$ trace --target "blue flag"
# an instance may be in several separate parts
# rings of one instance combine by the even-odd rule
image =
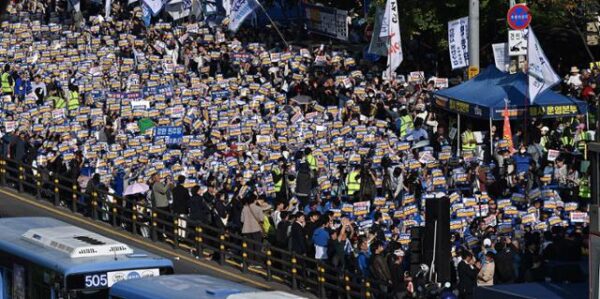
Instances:
[[[149,27],[151,23],[151,19],[152,15],[151,10],[148,6],[147,4],[143,3],[142,6],[142,18],[146,27]]]

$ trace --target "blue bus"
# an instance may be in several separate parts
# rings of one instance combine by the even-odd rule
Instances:
[[[278,291],[264,291],[238,283],[205,275],[171,275],[167,276],[153,277],[117,282],[110,290],[110,294],[109,299],[188,299],[192,298],[197,299],[299,299],[304,298],[289,293]]]
[[[157,276],[173,273],[173,263],[169,260],[108,238],[52,218],[39,217],[0,218],[0,299],[44,299],[107,298],[109,288],[115,283],[122,280],[144,277]]]

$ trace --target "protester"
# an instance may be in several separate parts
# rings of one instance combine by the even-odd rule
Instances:
[[[552,120],[539,118],[516,122],[513,137],[502,135],[496,121],[491,132],[477,120],[462,118],[459,126],[453,115],[435,108],[432,92],[439,88],[438,80],[412,74],[382,79],[383,66],[368,62],[359,54],[325,45],[314,47],[283,46],[271,36],[272,28],[260,33],[242,28],[237,34],[227,31],[226,22],[200,22],[190,19],[144,25],[139,3],[115,5],[110,20],[98,15],[84,16],[75,27],[60,19],[56,9],[44,2],[13,1],[25,10],[1,23],[6,37],[0,39],[1,76],[2,102],[0,113],[1,155],[8,159],[9,176],[18,177],[18,163],[33,165],[45,179],[42,194],[47,194],[58,174],[69,174],[84,190],[82,213],[92,214],[91,196],[112,187],[116,196],[124,194],[128,186],[148,182],[145,189],[115,201],[126,220],[136,215],[145,228],[138,231],[149,238],[148,229],[156,221],[160,239],[192,243],[192,222],[214,227],[199,234],[206,234],[205,244],[218,250],[220,237],[240,234],[252,241],[246,246],[252,267],[262,266],[264,242],[384,284],[374,288],[392,294],[412,293],[418,282],[406,266],[413,228],[425,225],[425,198],[448,196],[451,202],[450,213],[454,260],[453,285],[465,299],[480,280],[483,285],[545,280],[550,274],[543,269],[552,261],[563,259],[575,262],[580,258],[588,228],[586,214],[590,201],[587,144],[594,137],[584,116]],[[576,66],[566,81],[575,97],[581,94],[591,105],[596,104],[597,82],[581,75]],[[298,260],[299,275],[306,278],[311,264]],[[73,184],[61,176],[60,181],[70,191]],[[35,17],[42,10],[48,18]],[[475,256],[483,266],[479,272]]]

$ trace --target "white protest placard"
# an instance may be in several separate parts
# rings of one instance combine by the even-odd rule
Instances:
[[[257,135],[256,138],[256,143],[264,145],[265,144],[269,144],[271,142],[271,138],[270,135]]]
[[[494,60],[496,68],[502,71],[506,72],[510,64],[510,60],[508,52],[508,43],[495,43],[497,44],[492,44],[492,47],[494,56]]]
[[[508,35],[508,50],[509,56],[522,56],[527,55],[527,40],[525,36],[524,30],[509,30]]]
[[[185,108],[182,106],[176,106],[172,108],[172,111],[171,118],[182,118],[185,113]]]
[[[414,71],[409,73],[408,82],[414,83],[418,83],[423,81],[424,79],[424,72],[422,71]]]
[[[467,67],[469,63],[468,46],[468,33],[469,29],[468,24],[468,17],[464,17],[459,19],[448,22],[448,40],[450,57],[452,69],[456,69],[460,68]]]
[[[548,152],[547,160],[551,162],[555,161],[558,157],[560,155],[560,151],[551,149],[549,149]]]
[[[10,133],[15,131],[17,126],[17,122],[15,121],[5,121],[4,124],[6,133]]]
[[[362,202],[357,202],[353,203],[353,212],[354,216],[363,216],[369,213],[370,203],[369,201],[364,201]]]
[[[570,215],[570,222],[573,223],[585,223],[589,222],[589,218],[587,213],[583,212],[571,212]]]
[[[54,109],[52,112],[52,117],[54,120],[61,119],[65,117],[65,110],[63,109]]]
[[[135,101],[136,100],[132,101],[131,102],[132,109],[140,108],[142,107],[146,109],[149,109],[150,107],[150,102],[146,100],[139,100]]]
[[[436,78],[434,82],[434,87],[437,88],[448,88],[449,84],[448,78]]]

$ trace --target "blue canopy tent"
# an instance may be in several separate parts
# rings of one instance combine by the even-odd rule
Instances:
[[[526,74],[522,73],[511,74],[499,71],[495,66],[489,66],[477,76],[457,86],[435,92],[433,105],[458,115],[458,129],[460,133],[460,115],[481,119],[489,119],[491,132],[492,120],[503,120],[504,116],[503,112],[507,101],[510,120],[514,120],[526,117],[549,118],[568,117],[587,113],[587,103],[557,93],[549,89],[537,96],[533,105],[529,105],[528,90],[528,78]],[[458,134],[458,151],[460,154],[460,134]],[[489,148],[493,147],[491,139]]]
[[[505,99],[508,100],[509,118],[514,119],[521,119],[525,116],[531,117],[546,118],[568,117],[587,113],[587,103],[562,95],[551,90],[547,90],[539,95],[533,105],[529,105],[529,100],[527,95],[528,85],[528,79],[526,74],[520,72],[516,74],[510,74],[499,71],[495,66],[489,66],[477,76],[457,86],[439,91],[435,93],[434,105],[448,111],[475,118],[483,119],[502,120],[505,106]]]

